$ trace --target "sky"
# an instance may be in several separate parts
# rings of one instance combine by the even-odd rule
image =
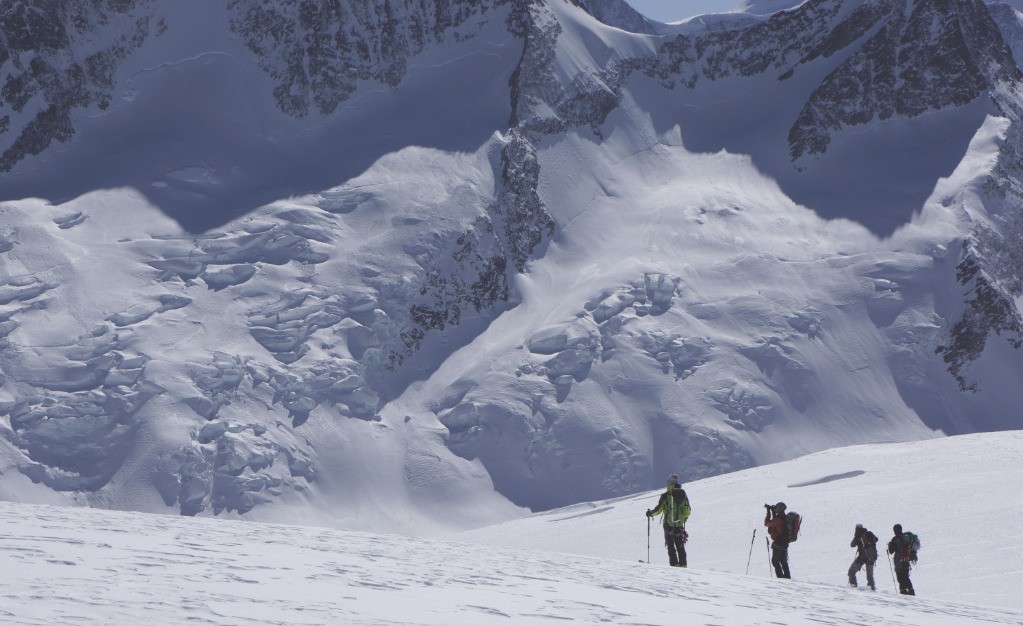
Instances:
[[[742,0],[627,0],[631,5],[642,14],[657,21],[666,22],[677,21],[695,15],[726,11],[735,7],[742,3]]]

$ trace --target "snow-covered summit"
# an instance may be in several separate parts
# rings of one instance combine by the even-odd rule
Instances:
[[[812,0],[769,15],[731,14],[646,31],[620,3],[537,0],[423,2],[345,1],[316,12],[300,2],[83,2],[11,2],[0,9],[0,150],[0,416],[1,495],[7,499],[290,520],[419,532],[646,490],[674,470],[693,480],[842,445],[1018,428],[1021,265],[1020,73],[1013,63],[1013,16],[971,0],[896,2]]]
[[[748,13],[758,15],[767,15],[796,7],[807,1],[805,0],[747,0],[737,5],[737,10]]]
[[[655,32],[654,24],[638,12],[625,0],[579,0],[578,4],[582,7],[591,15],[595,17],[603,23],[637,33],[651,33]]]

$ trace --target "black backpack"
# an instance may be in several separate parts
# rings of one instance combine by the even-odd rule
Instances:
[[[866,530],[861,538],[861,542],[864,548],[864,552],[866,559],[870,562],[875,562],[878,556],[876,544],[878,540],[875,534],[868,530]]]

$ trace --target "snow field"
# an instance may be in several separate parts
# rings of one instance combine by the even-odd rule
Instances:
[[[547,623],[740,624],[1023,624],[1023,608],[1018,604],[1020,541],[1007,531],[1023,509],[1017,490],[1007,488],[1023,464],[1018,452],[1023,432],[949,438],[917,444],[857,446],[686,485],[694,504],[689,550],[691,569],[667,568],[661,546],[653,539],[651,564],[636,562],[645,555],[644,509],[655,501],[656,493],[571,507],[452,537],[456,542],[316,528],[0,502],[0,560],[0,620],[20,624],[182,623],[237,624],[543,624]],[[921,565],[914,575],[919,597],[895,595],[882,565],[878,567],[878,593],[861,592],[843,587],[853,523],[860,520],[885,539],[888,509],[900,508],[899,521],[922,536]],[[749,547],[749,527],[756,524],[765,490],[805,516],[803,535],[792,549],[793,581],[767,579],[762,545],[755,543],[750,575],[743,575]],[[954,514],[938,520],[930,502],[941,492],[984,520]],[[971,527],[989,530],[959,542]],[[844,503],[859,499],[859,516]],[[901,495],[911,484],[918,486],[914,496]],[[983,608],[981,604],[1011,605],[1010,609]]]
[[[829,450],[788,461],[684,484],[694,511],[686,527],[691,536],[687,548],[690,569],[746,574],[757,577],[770,576],[763,505],[781,501],[804,517],[800,537],[790,548],[790,564],[794,580],[843,586],[856,551],[849,547],[856,523],[862,523],[886,545],[896,522],[921,537],[920,561],[911,576],[919,597],[1023,609],[1023,598],[1017,593],[1023,583],[1023,543],[1015,538],[1023,510],[1023,501],[1016,486],[1023,464],[1023,432],[1017,431],[953,437],[912,443],[863,445]],[[646,560],[646,509],[656,506],[658,491],[608,501],[581,504],[462,534],[465,540],[631,561]],[[667,555],[657,520],[651,529],[651,564],[667,566]],[[883,549],[874,573],[881,593],[896,593]],[[859,572],[859,583],[865,585],[865,572]]]

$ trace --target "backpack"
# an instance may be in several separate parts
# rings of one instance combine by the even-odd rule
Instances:
[[[868,562],[874,562],[878,557],[877,548],[876,546],[878,538],[869,530],[862,535],[861,541],[864,548],[864,555]]]
[[[921,544],[918,536],[914,533],[908,531],[903,533],[902,538],[902,549],[903,547],[902,559],[914,562],[917,562],[917,552],[920,548]]]
[[[785,516],[787,537],[789,542],[794,542],[798,539],[798,535],[801,524],[801,516],[797,513],[793,511],[789,511]]]
[[[679,527],[683,526],[688,516],[690,507],[687,495],[683,489],[677,489],[669,493],[668,502],[665,503],[664,520],[669,526],[675,527]],[[681,492],[681,497],[676,499],[675,495],[676,492]]]

